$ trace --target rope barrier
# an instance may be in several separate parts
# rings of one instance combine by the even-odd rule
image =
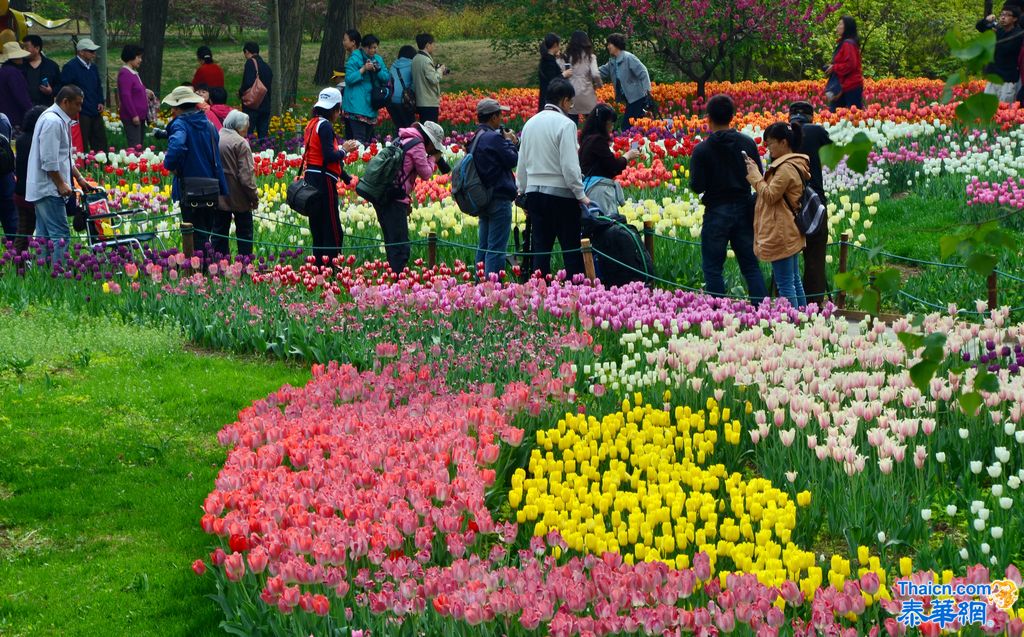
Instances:
[[[684,239],[682,239],[668,235],[659,234],[655,232],[656,233],[652,233],[654,237],[665,239],[678,243],[689,245],[698,246],[702,243]]]

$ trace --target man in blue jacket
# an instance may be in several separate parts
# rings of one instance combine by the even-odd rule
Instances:
[[[102,114],[105,107],[105,97],[98,67],[95,63],[98,46],[89,38],[81,38],[76,44],[77,55],[63,66],[60,81],[61,86],[72,84],[81,88],[85,95],[79,121],[84,149],[88,151],[105,152],[108,148],[107,136]]]
[[[510,107],[501,105],[496,99],[486,98],[479,101],[477,106],[478,130],[471,144],[474,164],[484,186],[492,189],[492,197],[488,208],[479,215],[479,236],[476,263],[484,262],[486,275],[499,274],[504,271],[512,218],[512,203],[518,193],[513,172],[518,163],[518,140],[515,134],[502,128],[504,113],[509,111]]]
[[[218,179],[221,196],[228,196],[228,186],[221,166],[219,150],[219,136],[204,112],[198,109],[197,105],[204,101],[190,86],[178,86],[162,102],[171,107],[172,121],[167,127],[168,145],[163,166],[173,174],[171,199],[181,204],[182,221],[193,225],[197,244],[206,249],[215,218],[216,206],[206,209],[197,210],[190,207],[184,196],[185,189],[184,180],[191,178]]]
[[[352,52],[345,65],[345,90],[343,94],[343,109],[345,116],[345,139],[354,139],[365,145],[369,144],[374,135],[374,130],[378,120],[379,111],[372,106],[371,93],[376,86],[387,87],[391,76],[382,57],[377,54],[379,39],[371,33],[360,37],[360,47]]]

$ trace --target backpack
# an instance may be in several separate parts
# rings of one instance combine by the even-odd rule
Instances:
[[[637,281],[648,283],[656,276],[653,261],[647,252],[639,232],[617,213],[606,214],[598,207],[593,205],[581,216],[581,228],[583,236],[591,239],[596,255],[595,264],[600,280],[606,287],[619,286]]]
[[[399,182],[402,176],[402,169],[406,152],[417,144],[422,144],[422,139],[415,139],[402,144],[393,143],[380,150],[366,165],[363,176],[359,180],[356,186],[356,193],[372,205],[384,205],[401,196],[402,190]]]
[[[476,166],[473,153],[484,131],[479,131],[474,138],[465,156],[455,164],[452,174],[452,196],[463,213],[476,217],[485,210],[492,200],[493,189],[483,184]]]
[[[15,157],[10,140],[7,136],[0,134],[0,175],[5,175],[14,172],[16,166],[15,161]]]
[[[803,181],[803,193],[797,207],[793,208],[794,220],[802,235],[813,235],[823,226],[822,222],[825,216],[826,209],[818,194],[811,186],[808,181]]]
[[[407,85],[406,84],[402,76],[402,71],[398,68],[397,73],[398,80],[402,88],[401,100],[402,106],[410,112],[415,111],[416,107],[416,98],[415,93],[412,87]]]

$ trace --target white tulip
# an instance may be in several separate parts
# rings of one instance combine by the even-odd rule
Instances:
[[[972,501],[970,509],[972,514],[977,514],[978,511],[984,508],[984,503],[979,500]]]
[[[994,449],[994,452],[999,462],[1004,463],[1008,462],[1010,458],[1010,454],[1009,450],[1005,447],[999,446]]]
[[[987,555],[991,552],[991,548],[989,544],[987,543],[982,543],[980,548],[981,548],[982,553],[983,553]]]
[[[992,485],[991,491],[993,496],[997,497],[1001,497],[1003,493],[1003,485],[999,484]]]
[[[985,521],[981,519],[975,519],[973,522],[973,526],[975,530],[979,532],[985,530]]]
[[[946,456],[944,452],[937,452],[935,455],[936,461],[941,464],[945,463],[946,459]]]
[[[1007,483],[1011,489],[1015,490],[1019,488],[1021,484],[1021,479],[1016,476],[1009,476]]]
[[[931,519],[932,515],[932,511],[929,509],[922,509],[920,513],[922,518],[924,521],[928,521]]]
[[[1015,424],[1011,421],[1006,421],[1004,424],[1004,431],[1005,435],[1010,436],[1014,435],[1015,431]]]
[[[969,430],[964,428],[962,428],[958,429],[959,438],[966,440],[969,436]]]
[[[966,548],[962,548],[959,552],[960,556],[962,560],[967,560],[969,556],[969,554]]]
[[[1018,444],[1024,444],[1024,430],[1019,430],[1014,435],[1015,438]]]
[[[886,536],[884,532],[880,531],[879,531],[877,535],[878,542],[884,544],[886,540]]]
[[[956,515],[957,511],[957,506],[952,504],[946,506],[946,514],[951,517]]]
[[[1001,497],[999,500],[1000,507],[1004,510],[1008,510],[1012,508],[1014,503],[1012,498],[1006,497]]]
[[[980,474],[983,468],[983,463],[980,461],[970,461],[970,471],[974,474]]]
[[[988,475],[992,478],[997,478],[1001,475],[1002,469],[1002,465],[998,463],[994,463],[994,464],[988,467],[987,470]]]
[[[979,518],[985,521],[988,521],[991,511],[986,508],[982,508],[978,513]]]

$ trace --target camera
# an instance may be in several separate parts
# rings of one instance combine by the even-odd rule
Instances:
[[[449,174],[452,170],[450,166],[444,158],[444,157],[439,155],[436,160],[436,164],[439,172],[443,175]]]
[[[375,61],[372,62],[372,67],[375,72],[380,72],[381,68],[381,66],[379,62]]]
[[[152,135],[154,139],[165,140],[169,138],[169,133],[166,129],[160,128],[154,128],[152,131]]]

